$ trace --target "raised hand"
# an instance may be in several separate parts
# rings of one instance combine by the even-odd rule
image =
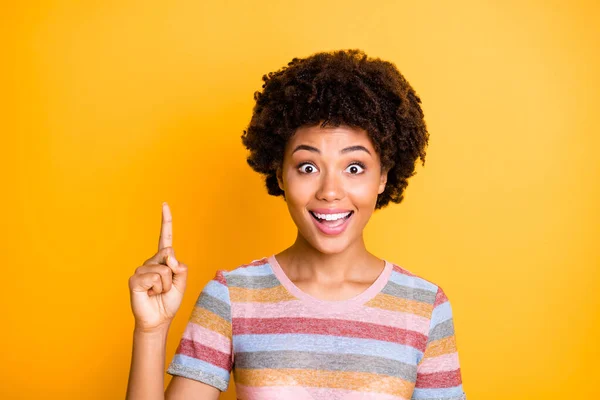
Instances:
[[[163,203],[162,210],[162,220],[158,248],[158,252],[136,269],[134,274],[129,279],[129,284],[131,305],[135,320],[135,330],[149,332],[168,327],[180,306],[185,290],[188,269],[186,265],[176,260],[172,244],[172,217],[168,203]]]

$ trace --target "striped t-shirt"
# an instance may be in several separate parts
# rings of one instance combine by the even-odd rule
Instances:
[[[320,300],[302,291],[285,274],[274,255],[239,266],[231,271],[219,270],[201,291],[167,373],[200,381],[226,391],[233,370],[237,398],[241,400],[287,399],[386,400],[412,399],[467,400],[463,391],[451,306],[443,290],[438,286],[386,260],[384,270],[369,288],[351,299],[338,301]]]

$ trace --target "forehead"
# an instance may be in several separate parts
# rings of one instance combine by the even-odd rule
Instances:
[[[323,128],[319,125],[314,126],[305,126],[298,128],[289,140],[286,146],[288,150],[292,149],[296,146],[302,144],[310,144],[324,150],[328,148],[335,149],[358,144],[362,145],[369,149],[373,149],[372,142],[366,130],[356,127],[352,127],[345,125],[341,125],[336,127],[328,126]]]

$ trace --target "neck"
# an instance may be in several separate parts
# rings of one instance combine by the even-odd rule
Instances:
[[[326,282],[337,282],[354,279],[359,280],[364,277],[372,274],[372,268],[374,264],[383,268],[383,263],[367,250],[362,235],[341,252],[337,253],[324,253],[312,246],[299,232],[294,244],[275,256],[286,266],[286,271],[293,279]]]

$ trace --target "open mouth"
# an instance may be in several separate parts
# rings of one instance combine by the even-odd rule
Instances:
[[[342,232],[334,229],[336,228],[340,228],[345,225],[346,221],[350,219],[354,212],[355,211],[351,211],[337,214],[321,214],[309,211],[314,220],[317,222],[317,226],[326,233],[330,234]]]
[[[348,219],[353,213],[353,211],[345,212],[347,213],[333,214],[317,214],[313,211],[309,211],[312,216],[320,222],[333,222],[338,221],[341,219]]]

